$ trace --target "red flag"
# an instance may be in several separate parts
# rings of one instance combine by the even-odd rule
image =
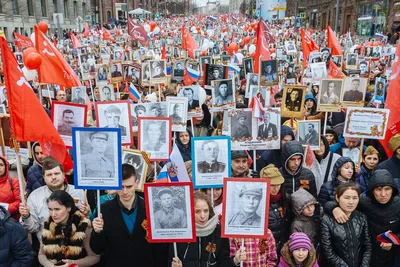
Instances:
[[[302,41],[303,60],[303,64],[304,68],[306,68],[308,64],[308,58],[311,52],[315,51],[319,51],[319,47],[313,40],[304,30],[303,28],[300,28],[301,39]]]
[[[333,31],[330,26],[327,26],[328,43],[328,47],[332,49],[331,55],[342,55],[342,49],[340,44]]]
[[[4,73],[6,86],[8,95],[10,116],[11,118],[10,124],[12,132],[16,139],[21,142],[32,142],[36,141],[40,142],[45,155],[51,155],[64,165],[65,170],[68,171],[74,167],[72,161],[68,154],[64,143],[31,87],[27,81],[12,52],[9,48],[5,39],[0,38],[0,42]]]
[[[197,44],[192,37],[188,29],[184,26],[182,26],[182,48],[188,52],[188,56],[195,59],[194,50],[198,49],[198,45]]]
[[[400,104],[399,106],[400,100],[400,61],[395,60],[392,69],[392,74],[390,78],[390,82],[387,91],[387,95],[386,99],[385,108],[389,109],[390,113],[387,125],[388,125],[385,137],[383,140],[379,140],[380,144],[384,147],[386,154],[391,158],[393,151],[389,150],[388,143],[391,137],[400,132]],[[397,46],[396,53],[396,58],[400,58],[400,46]]]
[[[119,29],[117,29],[116,32],[116,36],[122,36],[122,31]]]
[[[161,60],[162,59],[167,59],[166,54],[166,47],[165,43],[163,43],[162,48]]]
[[[89,29],[89,24],[87,23],[86,22],[83,34],[84,38],[87,38],[88,37],[90,32]]]
[[[138,40],[142,45],[146,46],[148,41],[147,37],[147,33],[142,25],[137,24],[133,22],[132,17],[131,19],[128,15],[128,33],[132,38]]]
[[[103,34],[103,38],[104,40],[108,40],[114,43],[116,42],[115,40],[109,31],[104,27],[102,27]]]
[[[329,65],[328,76],[330,78],[337,78],[342,79],[346,77],[346,76],[341,70],[333,61],[329,61]]]
[[[38,71],[39,82],[42,83],[57,84],[65,87],[70,88],[81,85],[78,77],[69,64],[68,64],[60,53],[40,30],[35,25],[36,50],[37,48],[38,52],[42,57],[42,63],[39,68]]]
[[[253,53],[254,67],[254,73],[259,73],[259,69],[260,57],[261,55],[261,60],[270,60],[271,58],[267,39],[266,34],[267,29],[266,28],[266,24],[261,21],[263,20],[260,20],[258,24],[257,33],[256,32],[257,39],[256,50],[254,54]]]
[[[77,48],[82,47],[82,46],[79,41],[77,37],[72,33],[71,32],[70,36],[72,44],[72,48]]]
[[[312,163],[314,162],[316,158],[314,153],[311,149],[310,145],[308,144],[306,149],[306,153],[305,162],[304,162],[306,166],[307,167],[311,167]]]
[[[22,48],[30,47],[34,47],[33,43],[30,38],[29,38],[18,33],[14,31],[13,33],[14,37],[14,42],[15,44],[21,52],[24,49]]]

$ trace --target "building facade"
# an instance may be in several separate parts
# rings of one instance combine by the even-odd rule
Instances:
[[[13,41],[12,32],[15,31],[24,35],[29,36],[32,34],[34,25],[42,21],[49,23],[49,30],[54,33],[58,26],[57,19],[59,19],[61,29],[65,29],[70,30],[75,29],[82,30],[87,19],[89,19],[90,13],[90,0],[0,0],[0,29],[3,30],[8,41]],[[54,15],[57,11],[63,15],[57,17]]]

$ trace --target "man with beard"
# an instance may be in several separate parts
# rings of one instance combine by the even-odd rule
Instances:
[[[74,125],[74,113],[72,110],[68,109],[67,109],[63,111],[63,115],[62,120],[63,120],[63,124],[59,125],[57,130],[60,135],[63,135],[72,136],[72,128]]]
[[[220,162],[218,161],[219,149],[219,144],[214,141],[205,141],[202,145],[202,154],[205,158],[205,160],[197,163],[199,173],[219,173],[224,172],[226,167],[225,163]]]

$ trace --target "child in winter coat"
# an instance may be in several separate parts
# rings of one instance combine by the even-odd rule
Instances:
[[[284,245],[281,251],[281,255],[280,260],[278,267],[319,267],[317,261],[316,252],[310,240],[306,234],[302,233],[298,233],[296,232],[291,235],[288,242]]]
[[[295,215],[295,218],[291,226],[291,233],[298,232],[302,232],[306,234],[310,239],[315,248],[319,242],[319,228],[320,220],[319,216],[320,212],[320,207],[316,199],[308,192],[304,189],[301,188],[293,193],[291,197],[292,207],[293,211]]]

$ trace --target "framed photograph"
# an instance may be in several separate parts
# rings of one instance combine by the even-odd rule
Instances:
[[[156,117],[167,118],[168,116],[167,106],[167,102],[162,102],[150,103],[145,103],[131,104],[131,112],[132,128],[132,132],[137,132],[138,130],[138,118],[141,117]]]
[[[387,86],[386,81],[384,78],[378,77],[375,80],[375,84],[374,95],[372,101],[374,103],[380,104],[384,104],[385,100]]]
[[[360,75],[368,75],[369,71],[369,61],[363,60],[359,62],[359,65]]]
[[[71,102],[73,103],[80,104],[84,104],[86,103],[85,99],[86,95],[86,87],[84,86],[79,86],[75,87],[72,87],[71,94]]]
[[[197,60],[200,58],[201,53],[201,49],[195,49],[194,52],[194,59]]]
[[[196,85],[192,85],[190,86],[186,86],[182,87],[182,88],[178,94],[178,97],[186,97],[187,99],[187,104],[188,116],[191,117],[201,116],[203,113],[200,102],[200,86]]]
[[[351,77],[346,77],[344,80],[344,87],[341,99],[342,105],[343,106],[363,106],[368,80],[367,78]]]
[[[179,82],[183,81],[184,73],[185,62],[183,61],[176,61],[173,63],[172,80]]]
[[[99,67],[97,71],[97,80],[100,81],[106,81],[111,77],[110,74],[110,70],[109,65],[105,64]]]
[[[330,57],[331,53],[331,48],[327,47],[323,47],[325,48],[321,48],[320,51],[322,54],[322,58],[323,62],[327,62]]]
[[[341,69],[342,69],[343,56],[341,55],[334,55],[330,57],[332,58],[331,59],[336,65],[338,67]]]
[[[246,83],[246,89],[245,96],[246,98],[250,98],[251,93],[250,88],[252,86],[259,86],[259,79],[258,74],[250,73],[249,73],[245,76],[247,76]]]
[[[72,146],[72,127],[85,127],[87,118],[86,113],[87,115],[87,105],[82,104],[78,104],[63,102],[52,101],[52,118],[53,124],[57,130],[61,137],[64,142],[65,146],[71,148]]]
[[[213,49],[212,47],[212,52],[214,57],[217,56],[221,55],[220,54],[220,48],[216,45],[214,45]]]
[[[285,46],[287,55],[288,54],[296,54],[297,52],[296,48],[295,41],[285,41]]]
[[[167,161],[171,152],[171,144],[170,140],[172,140],[172,118],[142,117],[138,117],[138,146],[139,150],[149,152],[151,161]]]
[[[200,68],[202,73],[204,73],[205,68],[205,64],[211,64],[212,62],[212,57],[210,56],[203,56],[201,57],[200,58]]]
[[[111,82],[119,82],[123,80],[123,71],[121,62],[111,62]]]
[[[245,75],[249,74],[254,72],[254,65],[253,58],[251,57],[246,57],[248,58],[244,58],[243,61]]]
[[[168,183],[147,183],[144,185],[144,189],[146,209],[146,213],[148,224],[148,241],[153,243],[162,242],[196,242],[195,224],[194,207],[193,186],[191,182],[170,182]]]
[[[384,139],[385,137],[389,115],[390,110],[388,109],[362,108],[364,107],[348,107],[347,109],[343,134],[344,137],[362,138],[375,139]]]
[[[95,102],[96,118],[96,123],[97,127],[110,128],[117,128],[121,130],[121,141],[122,145],[133,145],[133,138],[131,130],[131,117],[130,104],[128,100],[123,101],[115,101]]]
[[[187,109],[188,101],[186,97],[169,97],[169,95],[166,99],[167,101],[168,113],[168,117],[171,118],[172,122],[172,131],[180,132],[184,132],[186,131],[187,121]]]
[[[321,52],[310,52],[309,59],[310,60],[308,60],[310,64],[315,63],[319,63],[323,62],[323,53]]]
[[[14,54],[18,63],[18,64],[22,65],[24,64],[23,61],[23,57],[21,52],[15,52]]]
[[[115,97],[113,85],[106,82],[98,82],[97,85],[100,90],[100,100],[103,101],[111,101],[115,100]]]
[[[143,85],[144,84],[149,85],[150,83],[150,67],[149,62],[143,62],[142,65],[141,80]]]
[[[372,58],[380,58],[382,53],[382,47],[380,46],[374,46],[372,50]]]
[[[127,149],[128,148],[123,148],[122,151],[122,163],[126,163],[131,165],[135,168],[136,172],[136,176],[139,180],[139,182],[138,186],[136,190],[142,192],[143,192],[144,182],[145,184],[146,180],[148,165],[150,163],[149,158],[150,157],[149,153],[147,153],[143,151]]]
[[[285,85],[284,87],[282,103],[282,116],[284,117],[299,118],[303,118],[303,110],[306,92],[306,86],[289,85]]]
[[[342,148],[342,156],[344,157],[348,157],[352,160],[354,164],[358,164],[358,160],[360,156],[360,151],[357,147],[352,149],[346,148]]]
[[[324,62],[320,62],[318,63],[314,63],[310,64],[311,74],[313,81],[319,81],[322,79],[327,77],[327,72],[326,63]]]
[[[166,64],[165,60],[151,60],[150,62],[149,60],[150,68],[150,79],[151,83],[157,83],[164,82],[166,77],[167,70],[166,69]]]
[[[277,61],[275,60],[267,60],[265,61],[261,61],[260,65],[261,73],[260,80],[260,84],[263,86],[269,85],[273,85],[278,83],[277,68]]]
[[[343,79],[322,79],[320,82],[318,98],[318,106],[317,104],[318,111],[333,112],[339,112],[341,108],[340,97],[342,95],[343,83],[344,83]]]
[[[263,114],[260,122],[260,120],[256,121],[258,122],[257,136],[257,140],[270,141],[274,141],[279,140],[280,134],[280,110],[278,109],[266,108],[263,109],[264,114]],[[279,143],[278,146],[273,149],[279,149]]]
[[[298,121],[298,133],[297,140],[303,145],[309,145],[312,151],[313,150],[319,150],[320,146],[320,137],[321,133],[320,120],[305,120],[303,121]]]
[[[233,108],[235,107],[235,95],[234,80],[232,79],[227,79],[223,80],[214,80],[211,84],[214,89],[212,91],[212,110],[215,111],[220,111],[224,109]]]
[[[227,79],[228,73],[228,67],[223,65],[207,64],[205,64],[205,69],[203,69],[204,73],[203,74],[203,87],[208,86],[212,86],[211,83],[211,81],[218,80]]]
[[[88,61],[88,55],[86,54],[80,54],[79,57],[79,62],[81,70],[83,80],[87,80],[91,69],[90,65]]]
[[[73,153],[75,161],[74,168],[74,184],[75,188],[80,189],[105,190],[122,190],[122,173],[121,150],[121,130],[116,128],[88,128],[74,127],[72,131]]]
[[[270,186],[270,179],[253,179],[249,180],[248,178],[224,178],[223,207],[221,229],[221,237],[228,238],[264,238],[267,236],[268,226],[269,202]]]
[[[118,48],[114,50],[114,61],[123,61],[124,59],[124,54],[122,48]]]
[[[222,188],[224,177],[231,177],[231,141],[229,136],[213,136],[211,137],[193,137],[191,140],[191,147],[193,155],[192,164],[192,172],[194,188]]]
[[[357,69],[358,54],[356,53],[347,53],[346,58],[346,68],[349,69]]]
[[[141,66],[138,64],[134,64],[130,65],[125,65],[123,66],[124,70],[124,80],[127,82],[131,82],[136,85],[139,84],[141,76]]]

